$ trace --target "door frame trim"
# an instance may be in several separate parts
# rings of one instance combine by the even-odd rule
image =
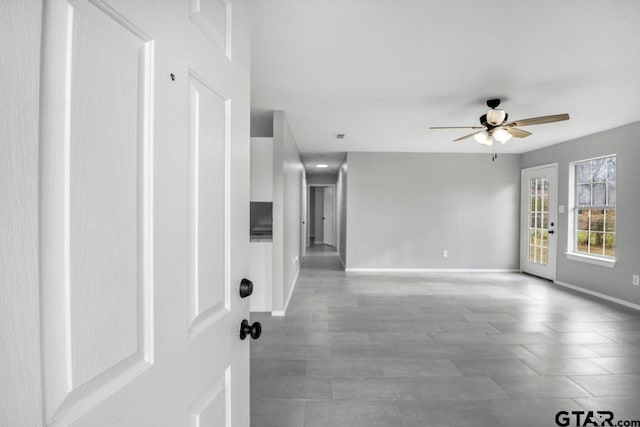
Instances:
[[[526,208],[522,192],[523,180],[525,173],[541,169],[552,167],[555,169],[552,177],[556,185],[556,190],[553,198],[555,209],[553,217],[555,218],[555,238],[552,240],[554,248],[554,254],[555,258],[553,262],[553,268],[550,280],[555,282],[557,275],[558,245],[558,233],[557,233],[559,221],[558,220],[558,195],[559,191],[558,174],[559,166],[557,162],[555,162],[521,169],[520,192],[520,227],[519,231],[520,263],[520,273],[524,271],[525,250],[524,249],[523,228],[526,220]]]

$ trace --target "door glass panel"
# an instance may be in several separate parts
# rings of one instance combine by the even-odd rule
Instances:
[[[529,210],[528,214],[529,234],[529,262],[539,264],[546,265],[548,260],[547,252],[548,238],[548,233],[547,229],[548,223],[548,208],[549,210],[548,200],[549,182],[548,177],[543,176],[530,179],[529,186],[531,193],[529,196]]]

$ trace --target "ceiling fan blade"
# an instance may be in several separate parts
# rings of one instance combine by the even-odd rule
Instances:
[[[483,127],[481,126],[467,126],[463,127],[429,127],[429,129],[483,129]]]
[[[558,115],[553,115],[531,118],[518,120],[507,123],[503,126],[511,127],[520,126],[526,126],[557,122],[560,121],[569,120],[569,114],[556,114]]]
[[[470,134],[463,136],[454,140],[454,142],[458,142],[462,140],[466,139],[473,136],[479,132],[480,132],[479,130],[478,132],[474,132]]]
[[[512,136],[518,138],[524,138],[531,135],[532,133],[525,130],[523,130],[518,128],[512,127],[510,128],[505,128],[506,131]]]

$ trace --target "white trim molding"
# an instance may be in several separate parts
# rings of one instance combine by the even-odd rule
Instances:
[[[520,269],[474,269],[462,268],[458,269],[454,268],[450,269],[442,268],[346,268],[345,272],[356,273],[511,273],[520,272]]]
[[[610,268],[614,268],[616,263],[616,259],[608,259],[601,257],[592,256],[571,252],[566,252],[565,255],[569,260],[583,262],[595,265],[602,266]]]
[[[640,310],[640,305],[632,303],[631,302],[614,297],[574,285],[560,281],[554,280],[555,284],[580,292],[602,299],[637,310]]]
[[[284,305],[284,309],[282,310],[273,310],[272,312],[272,316],[279,317],[284,317],[286,314],[287,309],[297,282],[301,269],[302,268],[298,267],[296,274],[293,280],[291,288],[285,303]]]

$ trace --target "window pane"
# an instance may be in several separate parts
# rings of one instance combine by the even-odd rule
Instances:
[[[546,229],[541,231],[541,246],[545,248],[548,247],[548,232]]]
[[[529,240],[529,244],[531,245],[535,245],[536,243],[536,235],[535,230],[530,230],[529,235],[530,233]]]
[[[589,216],[590,210],[586,209],[581,209],[579,210],[578,211],[578,220],[577,222],[578,226],[578,230],[588,230],[589,226]]]
[[[607,159],[599,159],[593,160],[592,167],[592,176],[594,182],[605,182],[607,177]]]
[[[587,162],[579,164],[576,166],[577,172],[576,171],[577,178],[577,182],[580,183],[587,183],[591,181],[591,167],[590,162]]]
[[[537,179],[533,178],[531,179],[530,180],[530,195],[535,195],[536,189],[536,180]]]
[[[589,253],[596,255],[603,255],[603,233],[591,232],[589,235]]]
[[[605,255],[608,256],[615,257],[615,247],[616,241],[615,234],[609,233],[605,233]]]
[[[595,209],[591,209],[591,225],[590,230],[593,231],[603,231],[604,229],[604,210]]]
[[[616,181],[609,181],[607,184],[608,205],[615,206],[616,204],[616,200],[617,196],[616,191]]]
[[[616,161],[617,161],[616,157],[612,157],[608,159],[608,179],[611,180],[616,180],[617,172],[616,165]]]
[[[594,206],[604,206],[606,202],[606,197],[605,199],[606,191],[606,185],[603,183],[595,183],[597,184],[593,184],[593,200],[592,202]]]
[[[544,215],[543,213],[542,220],[542,228],[547,229],[548,227],[548,215]]]
[[[549,203],[548,199],[548,195],[544,195],[541,200],[541,204],[539,207],[539,211],[546,212],[548,212],[549,208],[548,202]]]
[[[535,261],[535,246],[529,246],[529,261],[531,262]]]
[[[542,249],[541,264],[546,265],[548,261],[548,253],[547,248],[544,248]]]
[[[610,210],[606,210],[606,214],[605,231],[609,232],[613,232],[615,231],[616,221],[616,210],[614,209],[608,209]]]
[[[543,194],[548,194],[549,192],[549,181],[547,177],[543,178]]]
[[[577,234],[576,251],[586,253],[588,253],[588,232],[586,231],[578,231]]]
[[[578,191],[578,204],[583,206],[587,205],[591,205],[591,186],[592,185],[588,184],[577,185]]]
[[[538,229],[536,231],[536,243],[537,245],[541,245],[542,243],[542,230]]]

